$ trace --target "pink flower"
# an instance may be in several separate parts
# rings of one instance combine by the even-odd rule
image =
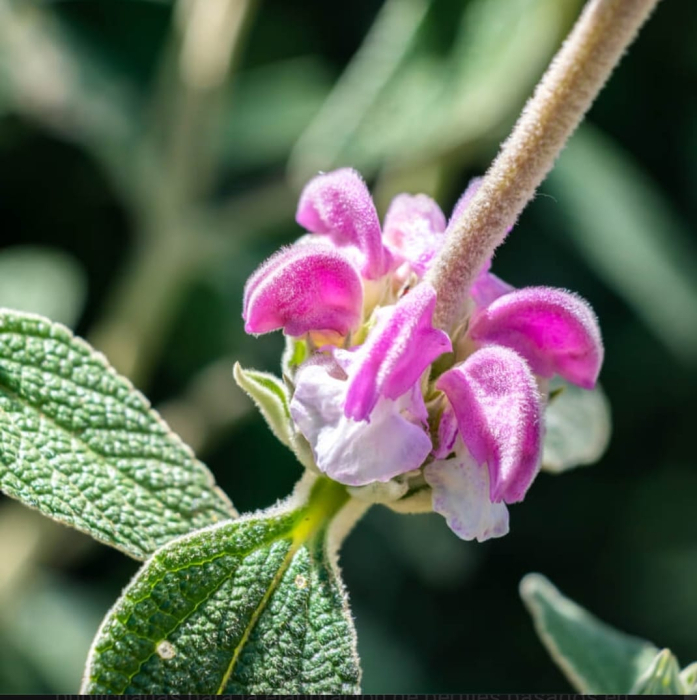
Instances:
[[[281,250],[264,263],[249,279],[244,289],[243,312],[246,333],[259,334],[281,329],[288,335],[300,336],[310,331],[333,331],[343,336],[360,325],[363,299],[363,290],[360,278],[354,267],[340,252],[326,246],[296,245]]]
[[[301,195],[296,215],[296,221],[311,233],[327,235],[337,247],[347,249],[347,253],[354,258],[362,276],[367,279],[377,279],[389,271],[392,261],[389,253],[382,243],[380,223],[370,194],[363,180],[355,170],[346,168],[317,176],[307,184]]]
[[[422,284],[406,294],[397,304],[380,310],[379,318],[363,344],[352,350],[332,349],[333,361],[301,368],[296,377],[296,389],[290,404],[291,415],[301,432],[309,441],[318,467],[334,479],[350,485],[363,485],[372,481],[384,481],[419,467],[432,449],[425,407],[420,385],[421,376],[435,358],[452,348],[446,333],[431,327],[436,297],[432,287]]]
[[[437,299],[433,286],[419,281],[427,272],[460,212],[468,205],[480,183],[473,181],[456,205],[449,225],[437,204],[425,195],[398,195],[387,211],[383,234],[370,194],[358,173],[345,168],[313,178],[300,197],[296,220],[311,233],[271,258],[252,275],[245,289],[243,314],[248,332],[262,333],[281,328],[310,354],[303,364],[286,366],[293,388],[288,409],[292,423],[290,431],[308,442],[316,467],[332,479],[353,487],[396,480],[408,490],[411,477],[430,485],[433,507],[460,538],[482,540],[506,534],[509,524],[507,505],[522,501],[540,469],[548,379],[556,375],[587,390],[594,387],[603,360],[603,349],[596,316],[584,300],[563,290],[535,286],[517,290],[490,272],[491,260],[484,266],[470,291],[469,318],[463,318],[456,344],[432,323]],[[447,352],[446,372],[431,365]],[[332,333],[332,344],[317,348]],[[314,342],[303,345],[307,333]],[[438,435],[435,448],[430,436]]]

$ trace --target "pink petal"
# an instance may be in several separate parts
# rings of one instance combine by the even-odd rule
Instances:
[[[410,263],[412,269],[420,276],[425,273],[430,262],[444,242],[446,223],[444,215],[436,203],[429,197],[423,194],[415,195],[401,194],[394,198],[386,214],[384,228],[384,241],[389,250],[398,260]]]
[[[418,468],[428,456],[432,447],[427,428],[421,417],[423,402],[419,388],[404,394],[396,401],[380,397],[373,411],[370,422],[356,421],[343,414],[348,382],[340,376],[342,372],[332,359],[326,356],[301,366],[296,376],[296,388],[290,404],[291,415],[297,427],[309,442],[318,468],[336,481],[353,486],[362,486],[376,481],[385,482],[400,474]]]
[[[536,374],[547,378],[558,374],[569,381],[584,388],[591,388],[595,385],[603,359],[603,346],[596,316],[588,304],[578,296],[562,290],[542,287],[528,287],[502,296],[475,316],[469,330],[470,337],[476,342],[486,345],[494,344],[506,346],[515,350],[526,359]]]
[[[468,449],[479,465],[487,463],[490,479],[490,501],[511,503],[522,500],[538,471],[541,452],[542,408],[536,381],[525,361],[516,353],[506,348],[493,346],[478,350],[462,364],[444,373],[436,383],[436,388],[444,391],[455,413],[460,433]]]
[[[261,334],[282,328],[287,335],[299,336],[311,330],[332,331],[345,335],[360,324],[363,298],[362,282],[357,271],[340,252],[330,247],[305,244],[282,249],[266,261],[249,279],[245,287],[243,305],[243,315],[246,333]]]
[[[308,183],[301,194],[295,220],[302,226],[313,233],[329,235],[336,246],[355,248],[360,256],[360,272],[366,279],[378,279],[390,269],[391,257],[388,251],[382,246],[380,223],[370,194],[363,180],[354,169],[346,168],[317,176]]]
[[[492,503],[489,496],[489,475],[485,466],[477,464],[460,442],[455,457],[447,460],[437,460],[424,467],[424,478],[431,487],[433,492],[432,498],[433,510],[444,516],[449,527],[457,536],[464,540],[476,540],[480,542],[507,534],[509,530],[509,513],[504,503]]]
[[[491,258],[481,270],[470,291],[470,295],[474,301],[478,310],[488,306],[498,298],[515,290],[514,287],[490,272],[491,264]]]
[[[383,309],[376,325],[370,332],[365,343],[352,351],[335,350],[334,354],[339,364],[348,372],[350,379],[345,410],[346,416],[359,420],[367,420],[380,396],[396,399],[410,389],[420,378],[425,369],[441,354],[451,351],[452,345],[446,333],[432,327],[432,319],[437,295],[431,285],[421,283],[399,300],[397,304]]]

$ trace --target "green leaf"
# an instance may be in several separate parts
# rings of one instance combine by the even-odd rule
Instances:
[[[676,657],[667,649],[663,649],[656,656],[648,669],[631,689],[630,694],[637,695],[686,695],[686,689],[680,675],[680,670]]]
[[[243,369],[238,362],[234,364],[233,374],[237,383],[252,399],[260,411],[273,433],[282,444],[291,447],[292,441],[292,434],[288,392],[284,384],[277,378],[271,374],[259,371]]]
[[[598,619],[559,592],[546,578],[538,574],[529,574],[522,580],[520,588],[521,596],[533,618],[538,635],[555,662],[578,692],[589,694],[628,694],[636,682],[652,663],[659,649],[650,643],[616,630]]]
[[[78,320],[83,308],[87,288],[85,275],[79,264],[70,255],[59,250],[46,247],[29,245],[25,246],[14,246],[0,251],[0,306],[43,315],[72,327]]]
[[[307,504],[279,508],[208,528],[176,540],[156,552],[131,582],[104,621],[92,646],[81,693],[332,694],[359,692],[360,671],[356,654],[356,641],[345,593],[327,541],[328,523],[347,501],[349,496],[341,485],[322,477],[316,481]]]
[[[609,442],[611,427],[609,404],[600,385],[590,391],[580,388],[555,376],[550,382],[550,401],[545,413],[545,432],[542,468],[548,472],[559,473],[578,466],[594,463],[602,456]]]
[[[680,678],[685,688],[685,693],[693,695],[697,694],[697,662],[688,665],[680,674]]]
[[[37,316],[0,309],[0,490],[64,524],[70,525],[134,557],[144,559],[157,548],[179,535],[237,515],[226,496],[216,487],[212,475],[150,407],[148,401],[98,353],[63,326]]]

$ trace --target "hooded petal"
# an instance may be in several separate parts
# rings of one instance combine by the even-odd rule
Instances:
[[[479,465],[487,464],[490,478],[490,497],[492,502],[504,501],[510,503],[522,500],[539,469],[541,449],[541,401],[535,379],[524,360],[517,353],[502,347],[489,347],[478,350],[462,364],[444,373],[436,383],[436,387],[444,391],[455,413],[460,433],[470,453]]]
[[[305,244],[282,249],[266,261],[249,279],[245,287],[243,305],[243,315],[246,333],[261,334],[282,328],[287,335],[298,336],[312,330],[334,331],[344,336],[360,324],[363,298],[362,282],[356,269],[340,252],[327,246],[316,246]]]
[[[313,363],[302,365],[296,376],[296,389],[290,404],[290,411],[295,424],[311,445],[317,466],[332,479],[351,486],[362,486],[375,481],[385,482],[400,474],[418,468],[430,453],[432,445],[425,426],[418,415],[422,412],[423,401],[418,387],[402,396],[396,401],[380,397],[373,410],[370,423],[349,418],[343,413],[348,383],[332,358],[324,357]]]
[[[317,176],[308,183],[301,194],[295,220],[310,232],[328,235],[337,246],[353,248],[358,252],[358,261],[361,274],[367,279],[377,279],[387,272],[391,264],[391,256],[382,244],[380,224],[370,193],[360,175],[353,169],[345,168]]]
[[[499,298],[475,316],[468,332],[470,337],[477,343],[485,345],[502,345],[513,349],[526,359],[536,374],[547,378],[558,374],[569,381],[584,388],[591,388],[595,385],[603,359],[603,347],[597,319],[587,302],[572,293],[557,289],[542,287],[530,287],[514,291]]]
[[[424,468],[424,478],[433,490],[432,502],[434,511],[444,516],[448,525],[458,537],[464,540],[476,540],[480,542],[507,534],[509,530],[509,513],[504,503],[492,503],[489,495],[490,489],[488,472],[486,466],[477,464],[459,440],[459,447],[454,458],[434,461]]]
[[[419,276],[425,274],[429,264],[444,242],[446,223],[444,215],[436,203],[428,196],[421,194],[416,195],[400,194],[393,199],[386,214],[383,237],[386,245],[395,258],[401,261],[406,261]]]
[[[446,333],[431,326],[436,300],[436,293],[432,286],[421,283],[399,300],[396,305],[382,309],[377,324],[370,332],[364,344],[351,351],[335,350],[334,357],[350,376],[345,409],[346,416],[359,420],[367,420],[381,396],[390,399],[396,399],[413,387],[420,378],[425,369],[440,355],[453,349]]]

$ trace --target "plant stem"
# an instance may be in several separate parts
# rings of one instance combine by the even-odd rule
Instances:
[[[434,323],[447,330],[459,321],[468,290],[484,264],[501,242],[551,168],[566,142],[578,125],[625,51],[659,0],[589,0],[572,31],[553,60],[496,159],[490,168],[471,203],[454,224],[447,242],[425,279],[435,287],[438,297]]]

